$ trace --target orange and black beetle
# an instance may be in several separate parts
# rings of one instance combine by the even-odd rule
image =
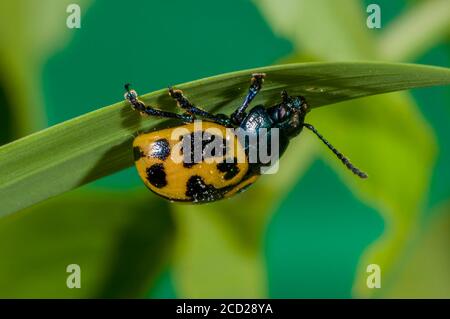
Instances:
[[[242,104],[229,116],[222,114],[212,114],[195,106],[184,96],[182,91],[169,88],[169,94],[186,113],[180,114],[160,110],[146,105],[138,99],[137,93],[129,88],[129,84],[125,85],[125,99],[129,101],[134,109],[145,115],[179,119],[183,124],[169,128],[139,135],[134,139],[133,146],[136,167],[140,176],[147,187],[157,194],[169,200],[199,203],[209,202],[229,197],[246,189],[260,176],[262,163],[258,159],[254,162],[249,161],[249,151],[256,146],[241,139],[235,134],[230,134],[228,128],[239,129],[248,136],[258,136],[265,129],[266,139],[270,138],[271,129],[278,129],[279,156],[286,150],[290,139],[298,135],[304,126],[315,133],[336,156],[354,173],[362,178],[367,178],[366,174],[355,167],[346,158],[318,133],[313,126],[303,122],[309,108],[304,96],[290,97],[285,90],[281,94],[282,102],[268,108],[258,104],[246,113],[247,108],[261,88],[265,74],[257,73],[252,76],[250,88]],[[207,144],[220,140],[223,150],[220,154],[212,154],[216,161],[208,161],[205,155]],[[193,162],[194,146],[186,152],[186,145],[195,144],[195,135],[200,136],[201,158]],[[196,116],[204,119],[200,129],[196,129]],[[180,155],[183,160],[174,160]],[[213,129],[218,134],[210,134]],[[236,153],[242,160],[238,162]],[[231,149],[226,147],[231,144]]]

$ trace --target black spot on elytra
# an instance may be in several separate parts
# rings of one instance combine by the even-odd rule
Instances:
[[[145,155],[141,149],[140,147],[136,146],[135,147],[134,145],[133,150],[134,161],[138,161],[141,158],[145,156]]]
[[[223,197],[226,191],[221,189],[218,189],[211,185],[206,184],[202,178],[197,175],[193,175],[195,176],[190,177],[187,183],[187,187],[186,196],[190,197],[196,202],[208,202],[212,201],[217,200]]]
[[[183,144],[181,147],[181,153],[184,158],[183,163],[183,167],[190,168],[199,163],[210,156],[215,157],[216,155],[216,147],[212,147],[210,154],[206,154],[206,147],[216,139],[221,137],[211,134],[207,132],[202,132],[202,134],[196,134],[193,132],[183,137]],[[226,139],[222,138],[221,148],[222,150],[222,154],[226,154]],[[184,154],[184,147],[186,143],[190,143],[190,150],[189,154]],[[201,150],[197,150],[195,153],[195,149],[196,145],[197,147],[201,146]],[[201,155],[201,158],[195,158],[196,153],[197,154]]]
[[[188,168],[190,168],[197,164],[194,158],[194,151],[195,143],[196,135],[195,136],[193,131],[192,133],[185,135],[180,137],[180,141],[182,141],[182,145],[180,149],[181,153],[183,157],[183,167]],[[184,152],[188,149],[189,153]],[[187,143],[189,142],[190,146],[189,148]]]
[[[157,163],[159,164],[154,164],[148,168],[147,169],[146,171],[147,175],[147,179],[149,183],[158,188],[161,188],[167,185],[166,176],[166,175],[163,164]]]
[[[150,156],[154,158],[157,158],[164,161],[170,154],[170,147],[169,142],[165,139],[160,139],[152,143],[151,147]]]
[[[238,166],[237,165],[237,158],[234,158],[232,163],[227,163],[226,161],[221,163],[217,164],[217,168],[220,172],[225,173],[224,178],[225,180],[229,180],[236,176],[239,172],[240,171]]]

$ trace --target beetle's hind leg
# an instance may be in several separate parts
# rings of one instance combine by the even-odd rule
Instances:
[[[125,88],[126,92],[124,96],[126,100],[128,100],[131,104],[133,109],[139,112],[143,115],[153,116],[158,117],[179,119],[183,121],[188,123],[193,122],[194,118],[191,114],[179,114],[158,109],[154,108],[155,107],[145,105],[141,100],[139,100],[138,96],[135,90],[130,89],[130,84],[125,84]]]
[[[178,89],[174,89],[171,87],[169,87],[169,94],[177,103],[177,105],[187,113],[193,116],[199,116],[203,118],[208,119],[216,123],[227,126],[231,124],[229,117],[223,114],[213,114],[206,111],[193,105],[185,96],[182,91]]]

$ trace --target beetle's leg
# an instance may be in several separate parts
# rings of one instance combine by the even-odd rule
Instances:
[[[199,116],[203,118],[208,119],[219,124],[227,126],[231,124],[229,119],[226,115],[222,114],[213,114],[206,111],[193,105],[184,95],[182,91],[177,89],[173,89],[172,87],[169,87],[169,95],[176,101],[178,106],[189,114],[193,116]]]
[[[262,85],[265,75],[264,73],[254,73],[256,74],[252,74],[251,84],[249,88],[249,90],[241,106],[231,114],[231,119],[234,124],[239,125],[240,125],[246,114],[245,111],[246,109],[261,89]]]
[[[142,101],[138,99],[136,91],[130,89],[130,85],[126,83],[125,87],[126,91],[125,95],[125,99],[131,103],[133,109],[139,112],[144,115],[160,117],[165,118],[169,118],[180,119],[187,123],[193,122],[194,118],[191,114],[179,114],[171,112],[161,110],[154,108],[150,106],[146,106]]]
[[[146,115],[159,117],[180,119],[185,122],[188,123],[192,123],[194,119],[194,117],[190,114],[184,113],[186,114],[179,114],[171,112],[161,110],[153,108],[154,107],[144,105],[143,103],[139,101],[139,105],[137,105],[133,104],[133,108],[141,113]]]
[[[288,94],[286,90],[282,90],[281,94],[282,102],[283,104],[287,104],[291,98]]]

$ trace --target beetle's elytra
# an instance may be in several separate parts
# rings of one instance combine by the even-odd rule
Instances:
[[[258,73],[252,75],[250,88],[242,104],[229,116],[222,114],[212,114],[193,105],[184,95],[182,91],[169,88],[169,94],[186,113],[180,114],[160,110],[146,105],[138,99],[137,93],[129,88],[129,84],[125,85],[125,97],[131,104],[134,109],[144,115],[178,119],[181,123],[177,126],[139,135],[133,141],[133,149],[136,167],[140,176],[147,187],[157,194],[171,201],[201,203],[210,202],[229,197],[246,189],[261,175],[261,167],[267,165],[258,156],[252,157],[250,152],[263,144],[274,150],[272,139],[276,128],[278,156],[281,156],[288,146],[290,140],[299,134],[304,126],[315,133],[349,170],[361,178],[367,178],[366,174],[351,164],[349,160],[336,149],[311,125],[304,122],[306,115],[310,109],[304,97],[300,96],[290,97],[286,91],[281,91],[281,103],[266,108],[262,105],[258,105],[245,112],[261,88],[265,74]],[[200,129],[193,120],[198,118],[203,119]],[[243,133],[248,139],[239,138],[235,131]]]

